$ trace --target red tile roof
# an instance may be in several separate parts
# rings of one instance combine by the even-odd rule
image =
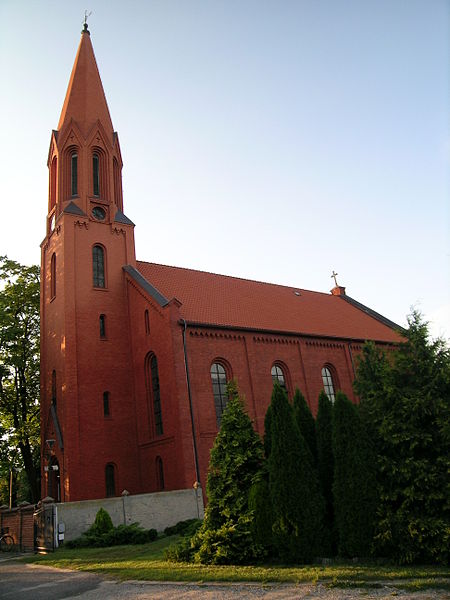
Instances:
[[[390,342],[401,342],[401,336],[389,326],[339,296],[280,285],[266,283],[182,268],[137,261],[137,269],[153,287],[169,300],[175,298],[181,302],[180,313],[186,321],[194,323],[279,332],[306,334],[363,340],[368,339]]]

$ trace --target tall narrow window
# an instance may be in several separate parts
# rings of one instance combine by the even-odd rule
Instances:
[[[153,417],[151,424],[152,435],[163,435],[162,407],[161,406],[160,389],[157,358],[154,354],[150,353],[146,358],[145,366],[146,374],[147,398],[148,398],[149,412]]]
[[[219,363],[213,363],[210,370],[216,415],[217,425],[220,428],[221,418],[224,411],[228,401],[227,388],[227,375],[224,366]]]
[[[335,388],[333,378],[331,371],[328,366],[323,367],[321,372],[322,376],[324,390],[331,402],[334,402],[335,398]]]
[[[148,309],[146,309],[144,313],[145,332],[146,332],[147,336],[150,332],[149,313]]]
[[[50,177],[50,210],[55,206],[56,202],[57,180],[57,157],[55,156],[52,160],[51,166]]]
[[[57,400],[57,387],[56,376],[56,372],[54,369],[52,372],[52,383],[51,400],[53,405],[56,406]]]
[[[285,375],[283,371],[283,370],[279,364],[275,364],[272,366],[271,373],[273,383],[277,382],[280,386],[281,387],[287,392],[287,388]]]
[[[100,194],[100,160],[99,155],[95,153],[94,155],[93,153],[93,195],[95,196],[99,196]]]
[[[78,196],[78,157],[77,153],[72,153],[71,156],[71,196]]]
[[[99,317],[99,330],[100,338],[106,338],[106,316],[103,314],[102,313]]]
[[[152,355],[150,361],[151,386],[152,390],[153,404],[155,431],[156,435],[162,435],[163,433],[162,413],[161,406],[160,393],[159,378],[157,360],[155,355]]]
[[[156,456],[156,468],[157,486],[159,491],[161,491],[165,489],[164,477],[163,462],[160,456]]]
[[[116,495],[115,476],[115,468],[113,464],[107,464],[105,468],[105,473],[106,493],[106,497],[112,497]]]
[[[104,391],[106,392],[103,392],[103,409],[104,415],[105,417],[110,416],[110,404],[109,397],[110,395],[108,391]]]
[[[51,299],[55,298],[56,294],[56,255],[57,254],[53,253],[51,258],[50,273],[50,295]]]
[[[105,288],[105,262],[104,251],[103,247],[99,245],[95,245],[93,248],[93,283],[94,287]]]
[[[122,201],[122,193],[121,176],[119,164],[116,158],[114,156],[113,163],[113,167],[114,189],[114,198],[116,206],[119,210],[123,210]]]

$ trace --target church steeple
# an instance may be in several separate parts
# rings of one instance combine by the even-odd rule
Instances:
[[[71,119],[78,125],[85,138],[98,119],[102,124],[106,133],[112,135],[113,127],[91,41],[89,32],[85,23],[72,71],[58,126],[59,131],[69,124]]]
[[[86,22],[82,33],[60,117],[57,130],[53,132],[50,147],[48,164],[50,173],[49,200],[47,234],[51,232],[59,216],[64,212],[83,214],[89,218],[99,220],[106,224],[125,219],[130,223],[123,215],[122,184],[122,161],[118,137],[114,130]]]

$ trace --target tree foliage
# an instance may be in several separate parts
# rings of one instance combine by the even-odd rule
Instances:
[[[319,394],[318,410],[315,424],[316,428],[317,458],[317,469],[320,484],[325,503],[325,528],[328,533],[328,549],[329,553],[334,553],[337,549],[335,538],[334,523],[333,493],[332,491],[334,476],[334,461],[332,439],[333,407],[331,401],[323,390]]]
[[[333,413],[333,440],[334,472],[333,489],[335,522],[338,539],[338,551],[341,556],[353,557],[368,556],[371,552],[373,533],[374,516],[376,508],[376,492],[375,471],[373,465],[374,460],[371,451],[371,447],[363,428],[358,409],[342,392],[337,392]]]
[[[35,266],[24,266],[5,257],[0,257],[0,414],[1,456],[4,470],[8,465],[17,469],[25,468],[29,490],[29,500],[36,503],[40,497],[39,480],[39,313],[40,309],[39,290],[39,268]]]
[[[218,564],[243,563],[254,560],[258,553],[258,548],[253,544],[252,529],[253,512],[249,507],[249,493],[256,476],[261,468],[263,460],[263,448],[261,440],[253,428],[251,421],[245,410],[235,382],[229,382],[228,387],[229,401],[222,416],[220,429],[212,448],[207,483],[207,492],[208,500],[203,525],[192,540],[192,546],[195,553],[194,558],[197,562]]]
[[[430,341],[427,325],[416,311],[409,318],[409,327],[405,334],[406,340],[397,350],[384,354],[372,344],[366,344],[359,362],[355,388],[361,399],[361,412],[372,433],[376,449],[378,481],[380,492],[375,542],[379,554],[391,556],[401,562],[448,562],[450,541],[450,352],[442,340]]]
[[[315,464],[317,460],[317,449],[315,423],[314,418],[304,396],[298,388],[295,391],[293,399],[293,407],[294,417],[298,427],[311,453],[313,464]]]
[[[269,488],[273,511],[273,524],[274,542],[281,559],[287,562],[307,562],[321,554],[323,537],[323,517],[324,505],[318,482],[317,475],[311,463],[311,454],[293,416],[293,410],[283,389],[275,382],[272,396],[270,425],[271,435],[270,454],[268,458]]]

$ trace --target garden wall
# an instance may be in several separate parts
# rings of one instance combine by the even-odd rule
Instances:
[[[0,508],[0,531],[7,533],[13,537],[15,545],[22,551],[32,551],[34,548],[34,531],[33,514],[36,506],[25,503],[18,507],[10,509],[3,507]]]
[[[94,500],[60,503],[56,504],[56,535],[60,543],[64,540],[71,540],[77,538],[89,528],[92,524],[99,509],[103,507],[110,515],[114,525],[138,523],[146,529],[154,528],[159,532],[180,521],[195,518],[204,518],[204,509],[201,488],[146,494],[132,495]]]

